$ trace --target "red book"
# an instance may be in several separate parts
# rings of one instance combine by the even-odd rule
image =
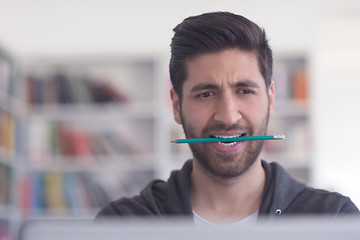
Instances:
[[[308,82],[306,72],[303,70],[301,70],[297,72],[294,77],[294,98],[300,100],[307,100],[308,96]]]
[[[90,147],[88,137],[86,133],[85,132],[78,129],[72,129],[70,133],[71,137],[71,142],[73,146],[75,156],[90,156],[92,155],[92,151]]]
[[[28,176],[23,179],[22,178],[21,187],[21,208],[24,215],[26,216],[30,213],[34,206],[33,198],[34,198],[33,194],[34,194],[33,182],[31,178]]]
[[[62,155],[69,156],[74,155],[74,150],[73,145],[71,141],[72,139],[71,134],[71,130],[66,126],[59,126],[58,132],[59,142],[58,140],[60,152]]]

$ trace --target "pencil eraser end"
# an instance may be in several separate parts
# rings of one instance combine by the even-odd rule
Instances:
[[[285,139],[285,135],[275,135],[274,138],[278,140],[284,140]]]

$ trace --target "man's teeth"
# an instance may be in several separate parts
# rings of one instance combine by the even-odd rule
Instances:
[[[213,135],[213,137],[218,138],[227,139],[228,138],[241,137],[246,135],[247,134],[243,133],[238,135],[227,136]]]
[[[239,134],[241,135],[227,136],[220,136],[214,135],[214,137],[219,138],[227,139],[228,138],[240,137],[244,134]]]
[[[224,139],[238,137],[244,136],[246,134],[242,133],[244,134],[229,136],[224,136],[214,135],[215,138],[219,138]],[[218,142],[218,143],[226,146],[230,146],[229,147],[234,145],[238,143],[235,141],[230,141],[232,142],[228,141],[230,142]]]
[[[232,142],[218,142],[218,144],[220,144],[231,147],[232,146],[233,146],[238,143],[234,141]]]

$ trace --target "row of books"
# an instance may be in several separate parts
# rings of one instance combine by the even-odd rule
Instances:
[[[109,202],[109,197],[97,183],[92,176],[79,173],[78,174],[68,173],[50,172],[42,172],[29,174],[22,183],[22,210],[25,215],[32,214],[46,214],[50,212],[56,214],[66,214],[69,212],[75,211],[78,209],[95,209]]]
[[[0,163],[0,206],[4,206],[9,204],[10,200],[10,194],[11,176],[12,172],[10,166],[3,164]]]
[[[45,172],[36,172],[28,173],[22,182],[21,191],[21,208],[24,215],[33,215],[56,214],[62,215],[81,214],[91,214],[103,207],[112,200],[115,200],[123,196],[131,196],[139,192],[144,185],[144,182],[149,180],[152,176],[145,174],[139,174],[129,178],[125,182],[120,174],[103,174],[103,176],[84,172],[69,172],[47,171]]]
[[[112,129],[104,130],[92,130],[84,128],[74,124],[59,122],[53,122],[48,124],[34,124],[30,127],[29,134],[31,137],[31,141],[29,141],[29,153],[30,161],[33,162],[43,163],[57,157],[61,157],[70,161],[80,161],[83,163],[92,163],[92,161],[98,161],[107,156],[121,156],[125,155],[130,156],[141,153],[141,149],[127,137],[120,132]]]
[[[33,74],[26,77],[27,93],[27,102],[32,105],[53,104],[82,104],[105,103],[122,103],[128,101],[128,96],[118,88],[109,83],[108,81],[84,75],[77,75],[60,71],[55,73],[42,76]]]

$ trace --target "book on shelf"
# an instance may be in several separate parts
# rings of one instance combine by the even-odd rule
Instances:
[[[129,97],[120,91],[115,89],[114,88],[109,82],[105,81],[98,81],[96,83],[99,89],[101,89],[104,93],[104,95],[108,95],[110,100],[116,102],[128,102],[129,98]]]
[[[44,90],[42,98],[43,98],[43,102],[47,104],[55,104],[57,103],[59,98],[58,93],[58,91],[56,83],[54,80],[40,80],[44,82],[43,83]]]
[[[11,157],[14,155],[15,151],[15,139],[16,131],[15,120],[14,118],[9,112],[0,110],[0,141],[1,155],[4,156]]]
[[[63,174],[63,186],[67,186],[65,187],[64,188],[64,195],[65,197],[68,210],[71,213],[76,213],[77,209],[78,209],[82,206],[81,202],[81,198],[78,185],[77,180],[73,173],[66,172],[64,173]]]
[[[61,125],[58,126],[57,131],[57,135],[58,139],[57,143],[59,144],[58,148],[61,155],[66,156],[71,156],[75,155],[74,146],[74,140],[72,139],[71,130],[66,126],[61,124]]]
[[[306,72],[302,69],[300,69],[294,74],[293,79],[294,87],[293,91],[294,91],[293,95],[295,99],[300,100],[307,100],[308,98],[308,81]]]
[[[60,143],[59,144],[59,139],[58,134],[59,136],[58,128],[58,124],[55,122],[50,122],[48,126],[49,132],[47,136],[48,136],[50,145],[49,149],[52,156],[57,156],[61,154],[59,147]],[[45,125],[44,127],[46,127]]]
[[[50,133],[49,134],[50,127],[46,121],[35,120],[28,127],[28,133],[26,141],[27,141],[27,153],[30,163],[34,163],[39,164],[46,163],[50,157],[51,149],[52,151],[50,144],[52,140]]]
[[[288,101],[296,100],[298,102],[303,102],[307,100],[308,96],[308,75],[306,69],[306,59],[302,57],[297,57],[293,58],[289,58],[279,59],[274,61],[274,65],[273,82],[274,80],[276,94],[275,95],[276,99]],[[302,100],[298,101],[297,100]]]
[[[99,103],[107,103],[112,102],[113,98],[96,83],[96,82],[88,80],[87,83],[87,87],[93,98],[94,102]]]
[[[73,96],[73,101],[78,104],[83,104],[90,103],[94,102],[93,97],[88,89],[87,85],[87,81],[85,77],[75,76],[68,76],[68,84],[70,87],[69,92],[70,90],[70,95]]]
[[[65,104],[74,103],[74,98],[71,94],[70,86],[69,82],[69,78],[62,73],[57,73],[53,78],[53,82],[54,80],[57,86],[59,99],[58,100],[60,104]]]
[[[26,79],[26,97],[28,104],[32,104],[33,105],[38,104],[37,99],[37,89],[36,85],[37,79],[35,79],[35,77],[31,75],[28,75]]]
[[[64,195],[63,184],[63,177],[61,173],[56,171],[48,171],[44,173],[45,181],[45,199],[46,205],[48,209],[57,213],[63,214],[67,212],[67,205],[66,200]]]
[[[31,198],[34,205],[33,204],[34,208],[36,214],[44,214],[46,209],[48,205],[46,202],[46,191],[45,193],[46,180],[44,174],[41,172],[36,172],[35,174],[31,175],[30,174],[30,179],[31,183],[33,186],[32,191],[33,189],[33,192],[29,192]]]
[[[34,190],[33,181],[31,181],[30,182],[29,177],[24,177],[21,182],[20,187],[20,201],[21,199],[20,206],[21,211],[22,209],[22,215],[23,213],[26,217],[29,213],[29,211],[34,205],[32,196],[34,196]]]
[[[12,223],[9,220],[5,219],[1,219],[0,217],[0,239],[3,240],[10,240],[15,239],[15,238],[12,233],[11,227]]]
[[[11,167],[5,164],[1,164],[0,162],[0,206],[5,206],[9,204],[10,202],[10,189],[11,183],[12,171]]]
[[[83,130],[75,128],[68,132],[70,132],[70,139],[73,144],[74,155],[81,157],[87,157],[91,156],[92,152],[92,151],[89,144],[88,138],[88,134]],[[87,158],[82,158],[85,159]]]

